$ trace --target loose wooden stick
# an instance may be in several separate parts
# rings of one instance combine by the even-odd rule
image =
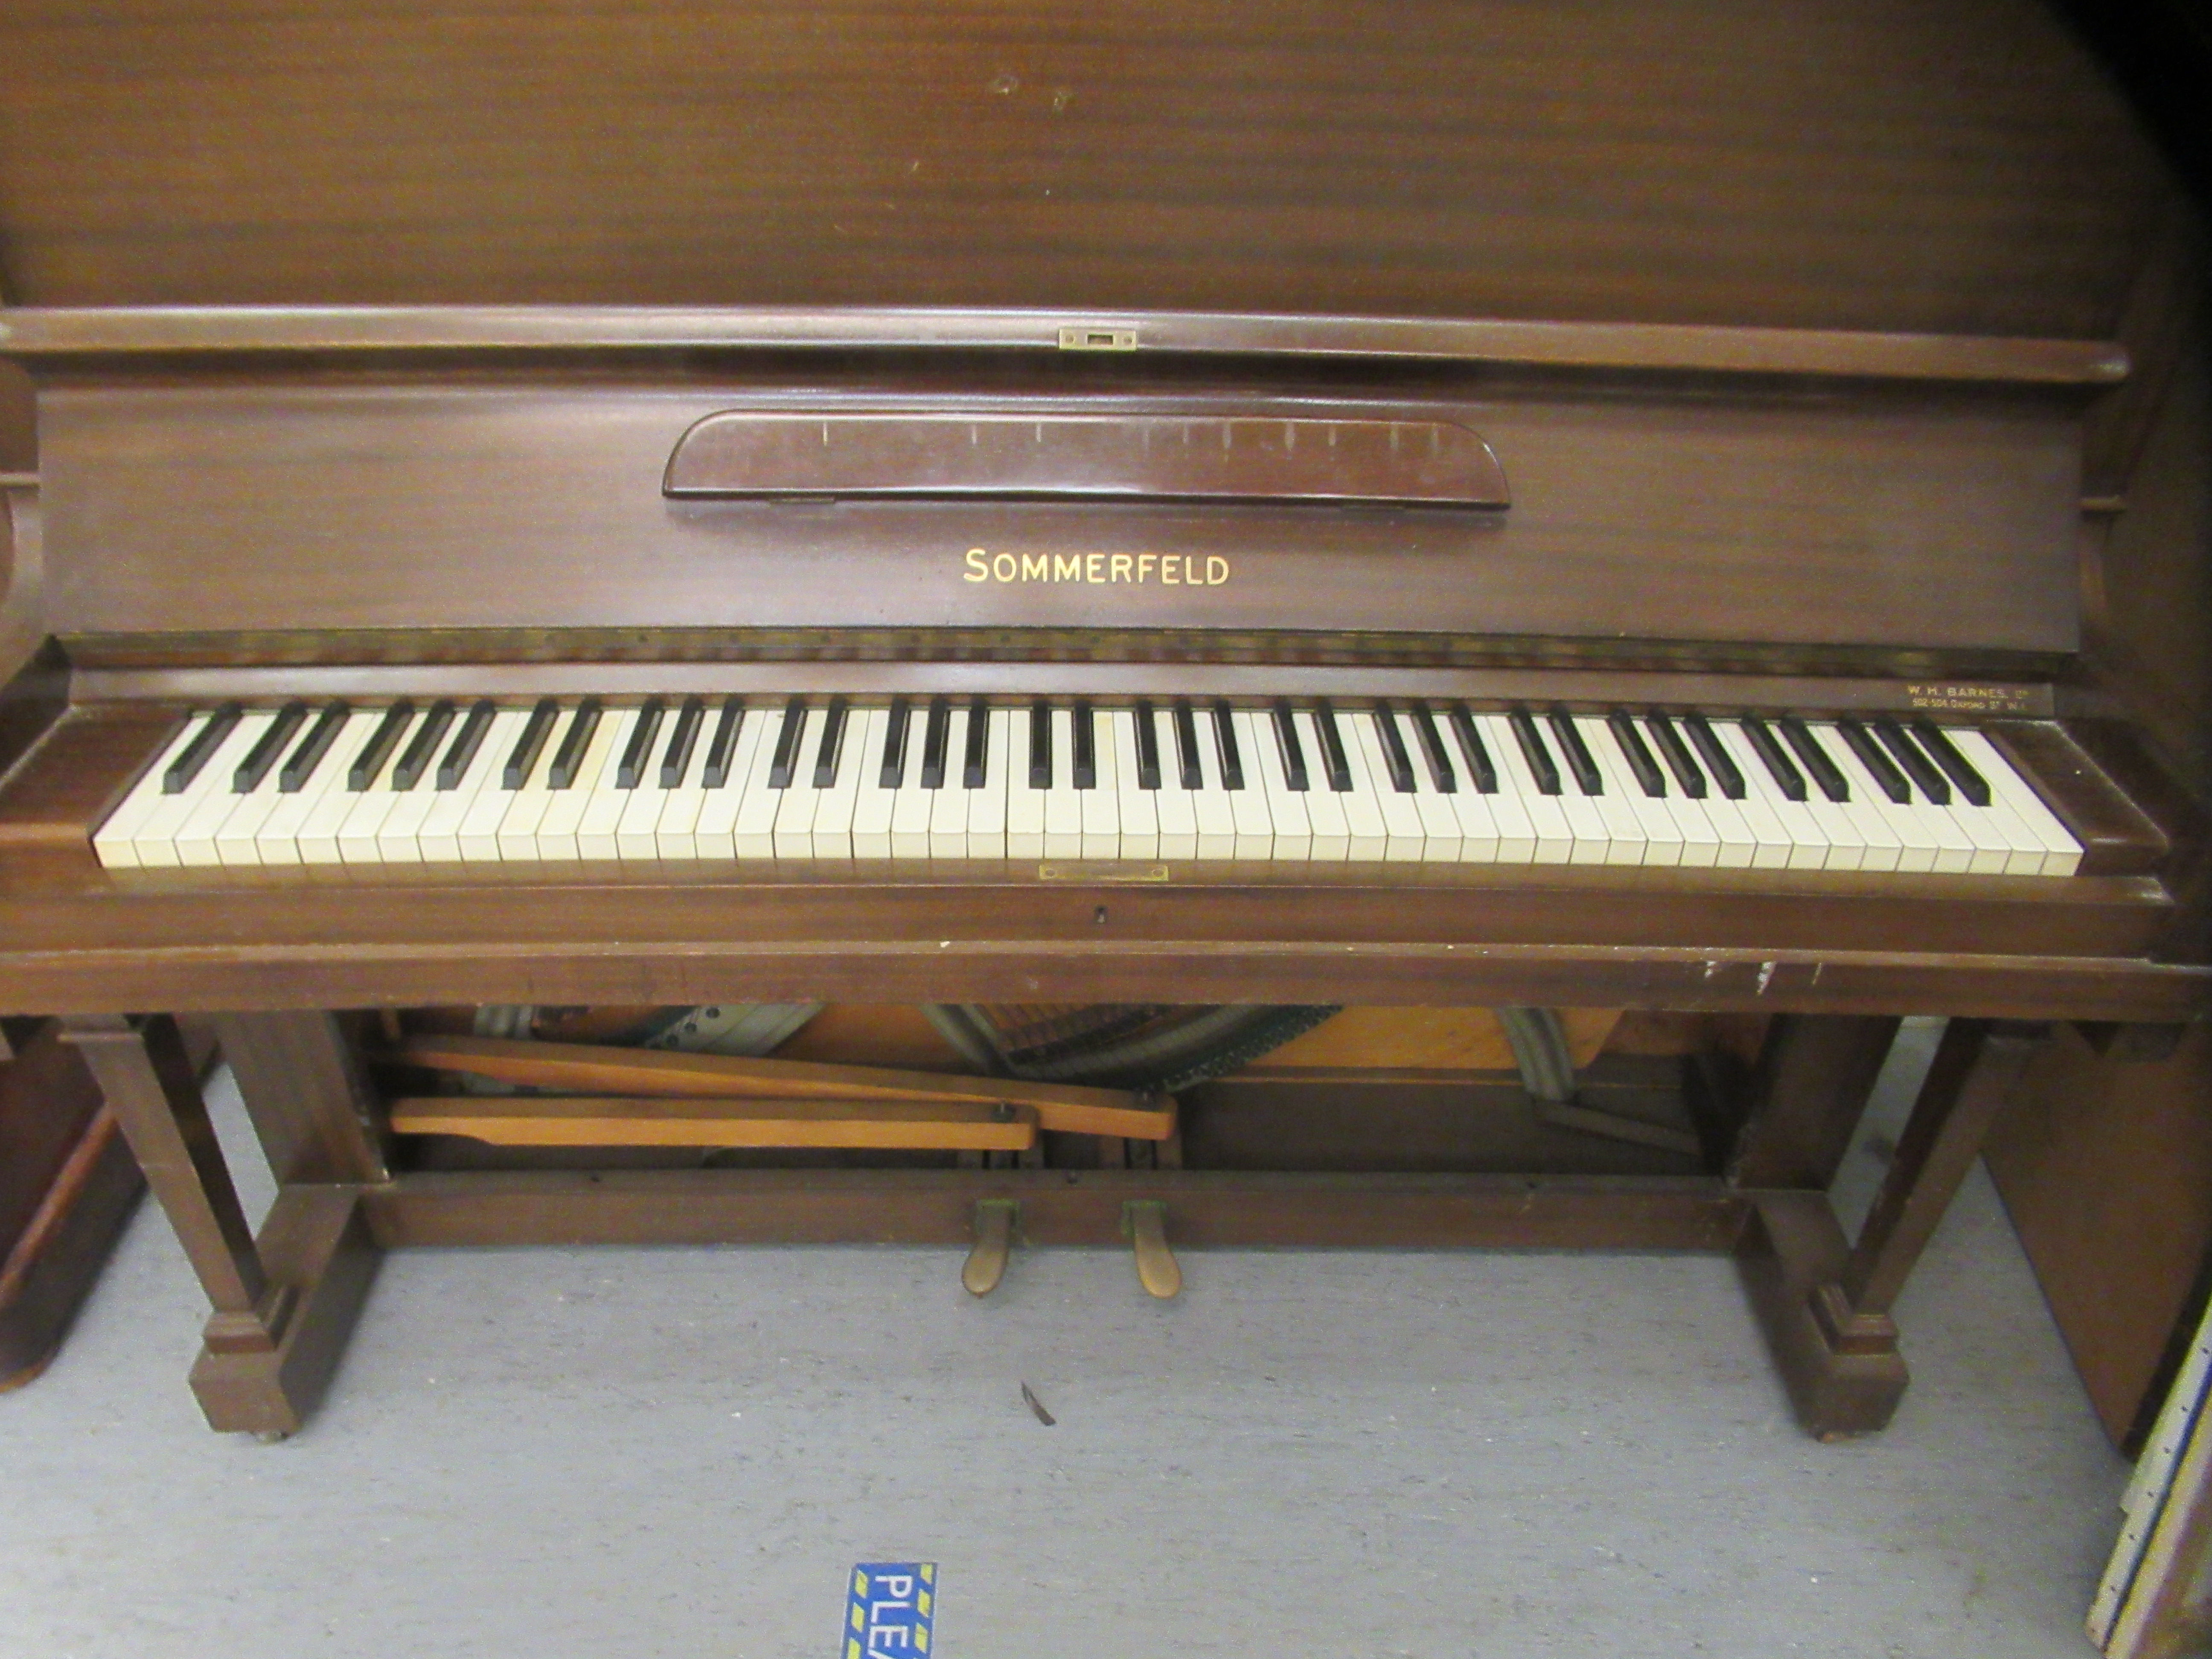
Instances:
[[[459,1135],[495,1145],[521,1146],[672,1146],[708,1148],[856,1148],[878,1150],[1026,1151],[1034,1146],[1038,1126],[1035,1114],[1024,1109],[963,1102],[927,1103],[896,1101],[714,1099],[653,1097],[490,1097],[455,1095],[398,1098],[391,1105],[392,1127],[399,1133]]]
[[[639,1096],[783,1099],[903,1100],[934,1103],[966,1102],[1030,1109],[1045,1130],[1164,1141],[1176,1131],[1176,1103],[1172,1097],[1062,1085],[823,1063],[526,1041],[425,1034],[410,1037],[385,1057],[407,1065],[469,1073],[522,1085]]]

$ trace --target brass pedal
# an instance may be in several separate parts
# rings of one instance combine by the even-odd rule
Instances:
[[[965,1289],[976,1297],[987,1296],[998,1287],[1006,1272],[1019,1208],[1018,1201],[1009,1200],[988,1200],[977,1202],[975,1216],[975,1241],[963,1267],[961,1279]]]
[[[1166,1206],[1163,1200],[1127,1200],[1122,1212],[1122,1233],[1133,1241],[1138,1277],[1145,1290],[1155,1298],[1170,1299],[1179,1294],[1183,1283],[1180,1267],[1167,1240],[1165,1230]]]

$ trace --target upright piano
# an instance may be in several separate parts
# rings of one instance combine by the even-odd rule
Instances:
[[[186,167],[169,118],[209,112],[230,25],[183,36],[152,14],[116,27],[169,64],[147,112],[54,27],[10,23],[13,70],[82,91],[10,159],[0,350],[36,384],[36,465],[8,476],[0,601],[0,1012],[58,1014],[103,1085],[215,1307],[193,1383],[216,1427],[289,1433],[321,1389],[385,1249],[497,1242],[969,1241],[988,1225],[1036,1244],[1584,1246],[1733,1253],[1803,1421],[1824,1437],[1881,1426],[1905,1384],[1890,1306],[1994,1116],[2061,1024],[2117,1054],[2156,1054],[2207,1008],[2197,556],[2186,520],[2131,499],[2173,459],[2191,234],[2144,138],[2057,21],[2033,5],[1687,7],[1656,33],[1641,6],[1563,19],[1457,3],[1298,17],[1231,3],[1164,28],[1134,9],[1078,20],[1012,3],[953,26],[888,0],[805,31],[759,10],[635,34],[602,20],[586,77],[550,19],[514,47],[550,77],[426,117],[440,143],[410,144],[404,66],[334,24],[337,93],[227,105]],[[1201,1095],[1160,1149],[929,1158],[434,1158],[394,1107],[392,1011],[434,1006],[808,1002],[1589,1008],[1743,1016],[1756,1052],[1690,1072],[1687,1139],[1662,1174],[1208,1158]],[[1847,1241],[1823,1189],[1905,1015],[1951,1019],[1867,1226]],[[173,1027],[178,1014],[210,1014],[283,1185],[258,1237],[243,1214]],[[496,143],[521,131],[557,182],[547,220]],[[425,14],[436,49],[489,78],[500,60]],[[99,118],[110,194],[67,141]]]

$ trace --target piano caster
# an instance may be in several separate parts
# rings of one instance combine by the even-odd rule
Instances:
[[[975,1241],[963,1269],[962,1284],[969,1293],[978,1297],[988,1296],[999,1286],[1006,1272],[1019,1211],[1018,1202],[1012,1200],[987,1200],[977,1202],[975,1215]]]
[[[1183,1276],[1165,1235],[1166,1205],[1162,1200],[1127,1200],[1122,1210],[1122,1231],[1133,1243],[1138,1278],[1146,1292],[1158,1299],[1170,1299],[1181,1293]]]

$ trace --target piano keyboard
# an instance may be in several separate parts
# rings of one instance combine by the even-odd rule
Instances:
[[[216,708],[193,714],[93,837],[107,868],[624,860],[1092,860],[1539,863],[2072,875],[2082,850],[2025,780],[1979,732],[1929,723],[1616,711],[1605,715],[1402,700],[1375,704],[1281,700],[1258,708],[1185,698],[1115,704],[1058,698],[1024,703],[933,697],[864,705],[837,697],[693,698],[623,706],[548,698],[530,708],[453,702]]]

